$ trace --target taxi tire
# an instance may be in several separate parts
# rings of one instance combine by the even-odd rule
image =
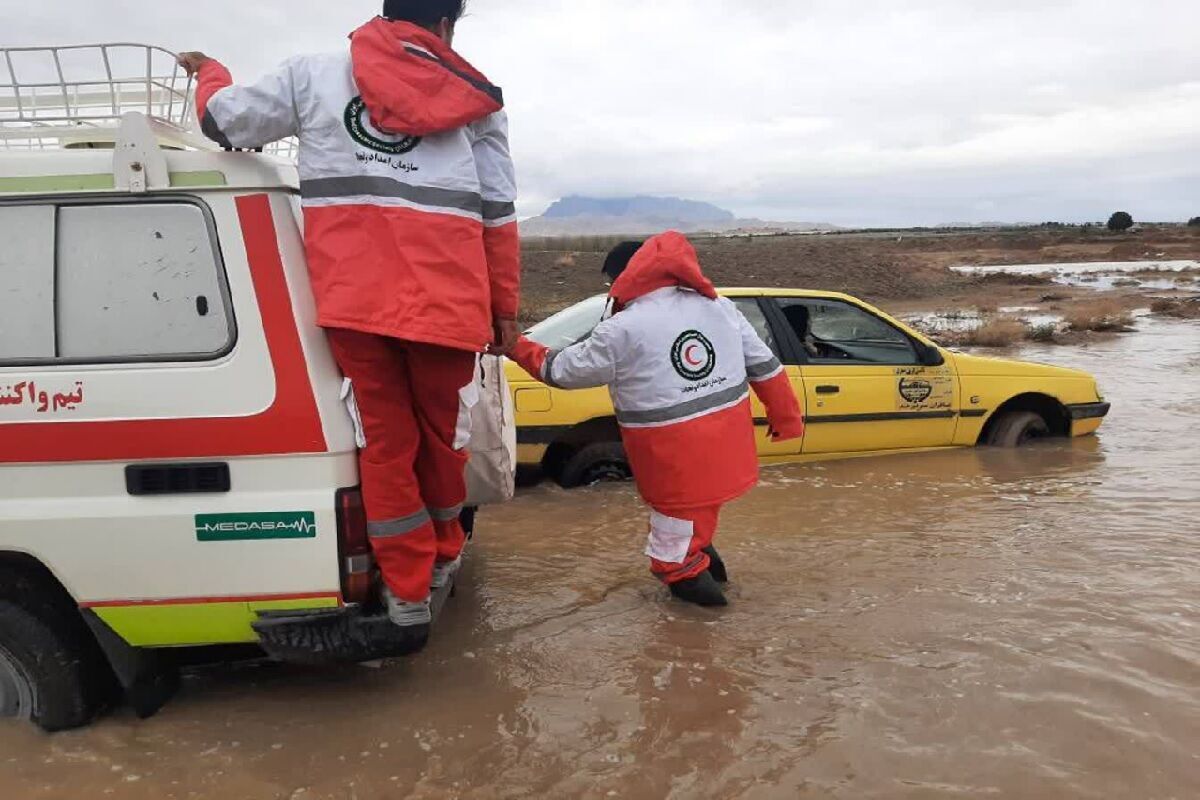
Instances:
[[[1049,425],[1041,415],[1030,411],[1012,411],[1002,413],[993,423],[987,442],[991,447],[1016,448],[1037,440],[1051,437],[1051,431]]]
[[[582,447],[567,459],[558,474],[558,482],[563,488],[570,489],[605,481],[626,481],[632,478],[632,472],[623,445],[618,442],[596,442]]]
[[[25,717],[47,732],[56,732],[80,727],[90,722],[101,707],[111,685],[111,674],[86,626],[75,609],[63,607],[56,597],[49,596],[42,584],[17,572],[0,568],[0,639],[9,657],[17,663],[29,682],[34,700]]]

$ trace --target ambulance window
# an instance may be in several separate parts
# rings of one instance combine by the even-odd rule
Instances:
[[[233,330],[221,270],[205,214],[199,207],[185,203],[66,205],[58,207],[57,294],[58,339],[57,357],[71,361],[188,360],[218,356],[232,345]]]
[[[54,307],[54,206],[0,206],[0,362],[51,359],[55,356]]]

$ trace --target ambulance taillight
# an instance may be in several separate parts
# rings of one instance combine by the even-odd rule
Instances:
[[[336,497],[337,521],[339,555],[342,567],[342,591],[345,603],[365,603],[369,599],[372,586],[373,562],[368,535],[367,524],[361,489],[354,488],[339,490]]]

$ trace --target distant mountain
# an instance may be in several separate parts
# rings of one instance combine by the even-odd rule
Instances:
[[[657,218],[699,223],[721,223],[733,221],[736,217],[733,213],[708,203],[672,197],[659,197],[643,196],[616,198],[599,198],[579,196],[570,196],[556,202],[542,215],[548,219],[564,219],[588,216],[626,218]]]
[[[731,212],[708,203],[672,197],[643,196],[608,198],[570,196],[553,203],[542,216],[529,219],[521,223],[521,231],[524,236],[637,235],[651,235],[667,230],[677,230],[687,233],[715,232],[738,232],[834,230],[834,226],[805,223],[779,223],[739,219]]]

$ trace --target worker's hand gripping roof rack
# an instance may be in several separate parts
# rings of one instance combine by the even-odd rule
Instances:
[[[119,139],[122,126],[131,124],[127,115],[134,114],[144,118],[160,148],[214,150],[219,148],[200,133],[194,105],[194,81],[177,65],[175,54],[159,46],[125,43],[51,47],[0,47],[0,150],[37,150],[69,148],[112,148]],[[273,155],[295,160],[296,144],[292,139],[267,149]]]

